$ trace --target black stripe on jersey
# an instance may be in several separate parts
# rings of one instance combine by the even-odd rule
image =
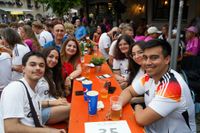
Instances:
[[[183,117],[187,125],[190,129],[191,131],[191,128],[189,124],[189,118],[188,111],[184,111],[182,114]]]

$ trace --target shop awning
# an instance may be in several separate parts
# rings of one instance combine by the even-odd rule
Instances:
[[[23,12],[29,12],[33,11],[29,9],[17,8],[0,8],[0,10],[2,10],[8,12],[9,12],[13,15],[21,15],[25,13]]]

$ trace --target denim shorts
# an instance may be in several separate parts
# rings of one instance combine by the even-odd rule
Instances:
[[[49,107],[47,108],[43,108],[42,111],[42,124],[46,124],[50,117],[51,108]]]

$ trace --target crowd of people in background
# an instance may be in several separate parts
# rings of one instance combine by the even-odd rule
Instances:
[[[77,16],[72,18],[71,22],[56,18],[52,20],[47,20],[43,22],[38,21],[13,23],[9,25],[0,23],[0,78],[0,92],[0,96],[2,100],[2,107],[9,103],[16,103],[17,105],[4,108],[0,107],[4,125],[6,131],[12,131],[15,129],[8,129],[9,126],[19,120],[23,123],[17,131],[21,131],[23,127],[31,126],[35,127],[35,120],[28,123],[30,107],[27,111],[28,99],[23,101],[26,97],[24,86],[19,93],[12,93],[11,91],[15,92],[22,86],[16,81],[24,82],[29,89],[29,94],[35,95],[35,100],[41,102],[41,114],[39,114],[40,107],[34,104],[37,115],[42,117],[39,121],[43,124],[52,124],[68,120],[70,111],[73,85],[73,80],[81,75],[82,70],[81,65],[81,53],[80,42],[87,40],[99,49],[106,61],[113,71],[114,76],[120,85],[123,91],[121,95],[124,99],[124,104],[128,103],[133,96],[142,96],[147,108],[144,109],[140,106],[136,106],[136,121],[140,124],[147,127],[146,130],[150,132],[155,131],[160,132],[162,128],[170,132],[166,124],[167,117],[171,121],[173,116],[169,116],[171,112],[175,112],[177,107],[180,112],[171,114],[180,116],[180,113],[186,112],[187,119],[181,118],[180,126],[185,124],[184,131],[195,131],[195,125],[192,113],[194,113],[188,88],[184,81],[179,79],[181,77],[174,70],[169,69],[169,58],[171,51],[168,47],[168,25],[166,24],[159,28],[154,25],[138,25],[133,27],[129,22],[123,22],[116,26],[111,26],[105,18],[101,23],[95,25],[96,29],[92,30],[86,17],[82,18]],[[196,56],[200,55],[200,40],[198,28],[190,25],[184,29],[185,33],[181,35],[180,43],[183,48],[181,56]],[[171,99],[168,96],[158,95],[154,92],[162,93],[154,87],[160,86],[160,90],[166,83],[165,78],[169,78],[171,86],[177,85],[177,90]],[[167,112],[159,108],[163,104],[171,107]],[[138,115],[142,112],[151,120],[146,120]],[[16,94],[21,98],[20,104],[17,104]],[[176,29],[173,29],[172,38],[176,38]],[[179,131],[174,126],[171,131]],[[7,110],[14,110],[18,107],[18,111],[14,112]],[[41,129],[37,131],[49,131],[46,129]],[[25,128],[26,131],[32,130],[32,128]],[[184,105],[179,103],[181,98],[181,103],[187,102]],[[150,50],[155,49],[155,54]],[[153,68],[156,73],[151,73]],[[183,91],[186,95],[179,94]],[[152,91],[147,87],[153,87]],[[162,96],[165,98],[162,104]],[[58,132],[56,129],[51,132]],[[172,80],[177,84],[172,84]],[[149,43],[153,46],[148,47]],[[11,101],[5,99],[11,98]],[[162,65],[160,69],[158,65]],[[163,67],[163,71],[159,70]],[[191,106],[187,106],[189,102]],[[190,118],[190,122],[186,121]],[[170,104],[171,101],[175,104]],[[139,83],[140,79],[142,84]]]

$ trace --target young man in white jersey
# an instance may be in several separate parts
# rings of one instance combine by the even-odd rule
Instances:
[[[120,96],[122,97],[123,101],[123,105],[127,104],[132,98],[144,94],[144,98],[146,106],[143,110],[143,107],[139,105],[135,105],[135,116],[136,120],[139,125],[144,126],[147,133],[191,133],[196,132],[195,115],[194,104],[191,96],[190,91],[186,83],[180,75],[175,71],[169,68],[171,49],[170,44],[163,40],[159,40],[155,39],[157,40],[152,40],[147,42],[144,46],[144,56],[143,54],[144,59],[143,63],[146,73],[146,74],[136,81],[134,81],[132,85],[128,87],[122,92]]]
[[[38,94],[37,95],[37,90],[36,85],[41,77],[43,77],[45,70],[45,60],[42,54],[37,52],[29,52],[23,57],[22,61],[24,77],[19,81],[15,81],[11,82],[8,86],[6,86],[2,93],[2,95],[0,103],[1,107],[0,106],[2,118],[0,120],[4,123],[0,125],[0,126],[4,126],[5,132],[14,133],[51,133],[65,133],[64,129],[43,128],[39,125],[40,126],[36,126],[41,122],[41,115],[40,98]],[[36,123],[34,119],[34,113],[32,113],[28,97],[28,93],[29,93],[31,101],[32,101],[34,110],[35,110],[35,119],[36,117],[38,123],[36,124],[34,123]],[[4,127],[0,127],[2,130],[3,128]]]

